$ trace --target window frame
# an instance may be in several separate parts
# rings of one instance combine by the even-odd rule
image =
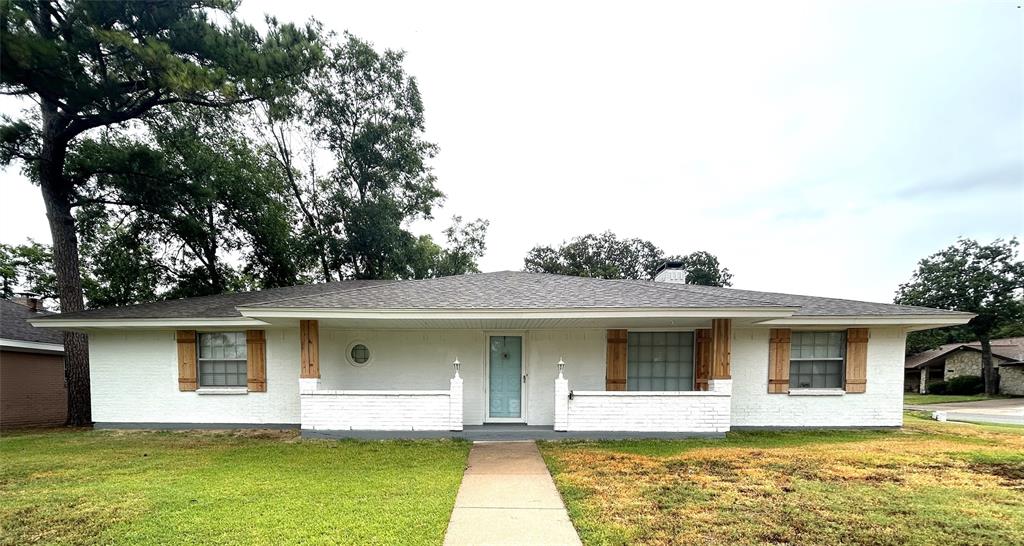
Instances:
[[[693,330],[628,330],[626,341],[626,356],[625,391],[630,392],[683,392],[696,391],[697,386],[697,364],[696,360],[697,356],[697,347],[696,332]],[[689,363],[690,367],[690,381],[686,389],[664,390],[642,389],[636,389],[630,388],[631,377],[630,370],[634,368],[633,364],[641,364],[632,362],[630,356],[630,341],[635,334],[681,334],[690,336],[690,349],[689,353],[690,357]],[[682,376],[675,376],[677,383],[682,380]],[[670,379],[667,375],[662,379]],[[680,345],[680,347],[685,347],[685,345]],[[657,346],[652,344],[652,347]]]
[[[791,332],[790,341],[789,372],[789,391],[823,390],[845,391],[846,385],[847,345],[847,330],[795,330]],[[840,335],[839,349],[840,357],[819,357],[815,356],[798,358],[793,356],[793,349],[796,344],[795,336],[808,334],[836,334]],[[796,376],[809,376],[822,375],[827,376],[835,374],[816,374],[812,372],[808,374],[794,374],[793,363],[798,362],[839,362],[839,368],[838,372],[839,382],[838,386],[829,386],[819,387],[809,386],[805,387],[794,383]]]
[[[247,331],[214,331],[196,332],[196,382],[197,390],[235,390],[248,389],[248,344]],[[242,358],[220,358],[202,357],[203,341],[203,336],[233,334],[241,341],[243,353]],[[226,384],[222,385],[204,384],[203,361],[210,362],[234,362],[236,367],[233,373],[208,372],[204,375],[218,374],[239,376],[237,364],[241,363],[243,382],[239,384]]]

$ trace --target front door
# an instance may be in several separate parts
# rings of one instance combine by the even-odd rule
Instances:
[[[523,416],[522,411],[523,378],[522,355],[522,336],[489,336],[489,399],[488,416],[489,420],[521,420]]]

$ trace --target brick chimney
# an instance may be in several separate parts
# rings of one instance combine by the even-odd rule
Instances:
[[[26,307],[33,312],[38,312],[42,310],[40,303],[39,294],[25,291],[27,292],[19,292],[14,295],[13,301],[18,304]]]

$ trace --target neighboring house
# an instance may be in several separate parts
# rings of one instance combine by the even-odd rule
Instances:
[[[454,431],[487,423],[523,423],[560,431],[724,432],[733,427],[893,427],[902,425],[902,367],[907,331],[966,323],[974,315],[933,309],[650,281],[607,280],[518,272],[499,272],[410,281],[350,281],[178,300],[44,317],[31,322],[38,327],[75,329],[89,335],[93,418],[100,427],[297,426],[306,431]]]
[[[961,376],[981,376],[982,366],[982,354],[980,342],[944,344],[935,349],[907,356],[905,362],[905,392],[929,393],[929,385]],[[1009,388],[1014,391],[1015,375],[1020,372],[1003,370],[1004,366],[1024,360],[1024,337],[991,340],[993,364],[999,378],[1000,392],[1003,392],[1003,382],[1009,372]]]
[[[0,299],[0,428],[61,425],[66,421],[67,399],[65,384],[63,334],[57,330],[34,328],[27,321],[48,314],[40,308],[38,300],[33,297],[20,297],[16,300]]]

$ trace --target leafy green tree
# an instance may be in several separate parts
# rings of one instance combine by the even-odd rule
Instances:
[[[610,230],[599,234],[588,234],[577,237],[557,247],[537,246],[530,250],[526,256],[524,270],[528,271],[587,277],[611,279],[647,279],[652,278],[657,268],[664,260],[664,252],[650,241],[637,238],[627,239],[618,239]]]
[[[79,189],[65,171],[69,148],[86,132],[143,117],[168,105],[182,103],[210,107],[221,107],[260,100],[270,101],[288,94],[297,77],[319,62],[318,28],[301,29],[268,19],[269,31],[264,35],[234,18],[235,0],[134,1],[4,0],[0,5],[0,89],[4,94],[31,97],[39,109],[16,120],[5,119],[0,131],[0,150],[4,164],[20,159],[29,175],[39,184],[50,223],[55,271],[62,311],[71,312],[84,309],[77,231],[72,211]],[[66,373],[69,396],[69,424],[82,425],[90,423],[87,338],[82,334],[65,333]]]
[[[718,258],[714,255],[706,251],[697,251],[685,256],[669,258],[668,261],[677,261],[681,263],[681,268],[686,271],[685,282],[688,284],[723,287],[731,286],[732,273],[726,268],[721,267]]]
[[[962,339],[967,332],[981,343],[985,393],[994,394],[997,386],[993,368],[990,341],[994,332],[1009,328],[1018,328],[1024,320],[1024,264],[1017,256],[1018,241],[1014,238],[1007,241],[998,239],[985,246],[974,240],[961,238],[954,244],[920,261],[911,281],[899,286],[895,299],[898,304],[923,306],[968,312],[977,314],[966,326],[946,331],[947,335]],[[912,339],[907,344],[924,345],[921,339]],[[924,342],[935,342],[933,333],[930,338],[924,338]]]
[[[38,294],[41,302],[47,307],[54,308],[57,300],[56,279],[52,269],[52,253],[49,245],[42,244],[29,239],[27,243],[19,245],[0,244],[0,297],[11,298],[17,289]]]
[[[418,279],[475,273],[479,272],[477,261],[484,254],[486,247],[486,232],[489,222],[481,219],[464,224],[461,217],[454,216],[452,225],[444,230],[447,246],[443,247],[434,242],[429,235],[420,236],[415,245],[409,260],[411,271],[406,277]]]
[[[413,220],[430,218],[433,209],[444,198],[427,163],[436,154],[436,146],[424,139],[424,109],[415,79],[404,71],[404,53],[392,51],[377,52],[370,44],[348,34],[327,49],[325,62],[305,80],[303,98],[294,102],[294,108],[262,111],[263,132],[287,178],[302,221],[299,239],[304,242],[308,262],[316,265],[323,280],[350,278],[401,278],[410,276],[429,247],[405,227]],[[327,165],[320,164],[325,156],[330,158]]]
[[[599,234],[589,234],[577,237],[557,247],[545,246],[536,246],[529,251],[524,261],[524,271],[610,279],[653,279],[659,266],[668,261],[680,261],[688,271],[685,282],[692,284],[701,284],[713,286],[729,286],[732,275],[726,268],[722,268],[714,255],[704,251],[698,251],[683,257],[676,256],[666,257],[665,252],[650,241],[638,238],[619,239],[610,230]]]
[[[106,246],[122,247],[121,235],[127,232],[147,244],[130,248],[136,251],[149,249],[160,256],[163,283],[170,285],[164,297],[182,297],[212,294],[239,289],[293,285],[297,282],[298,267],[291,253],[293,216],[284,178],[268,151],[252,145],[231,113],[185,107],[154,116],[146,122],[151,141],[106,136],[101,143],[86,139],[69,162],[69,171],[88,175],[95,188],[79,204],[91,211],[92,224],[116,224],[123,229],[106,230],[84,225],[83,236],[95,241],[98,253]],[[147,264],[144,259],[136,264],[122,263],[131,269]],[[101,239],[104,234],[113,238],[105,244]],[[154,280],[143,275],[139,281]],[[241,267],[232,263],[235,256]]]

